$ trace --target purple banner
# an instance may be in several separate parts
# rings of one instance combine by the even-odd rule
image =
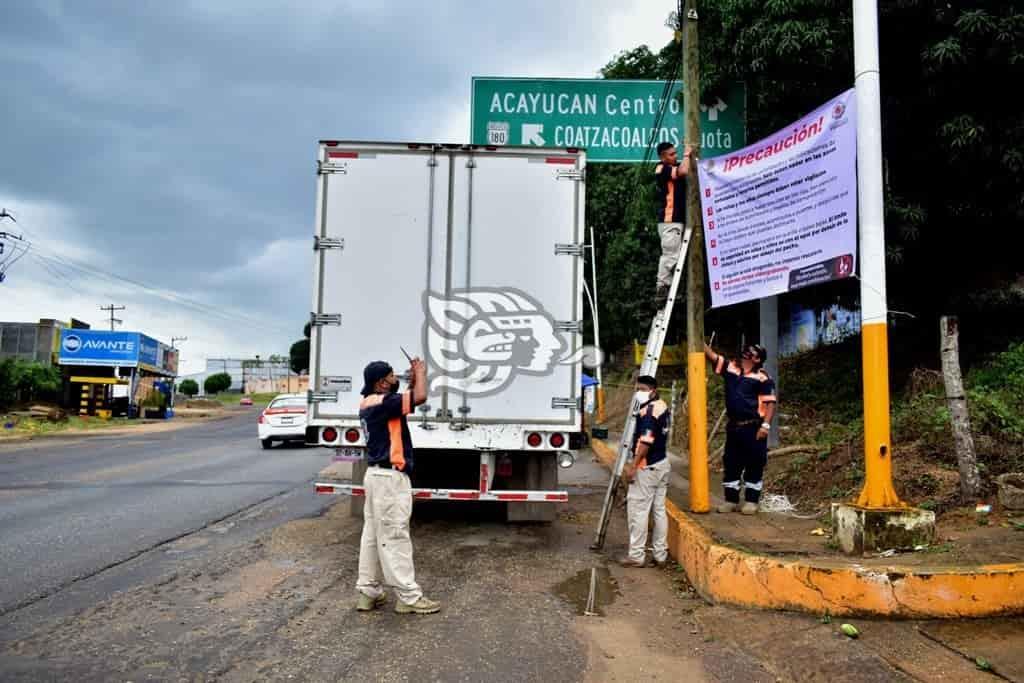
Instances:
[[[856,266],[856,157],[855,94],[852,88],[786,128],[735,153],[704,160],[698,164],[705,241],[713,308],[779,294],[793,289],[851,276]]]

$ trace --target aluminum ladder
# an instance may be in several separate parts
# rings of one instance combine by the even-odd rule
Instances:
[[[684,232],[666,303],[663,307],[656,312],[650,328],[644,357],[638,374],[656,376],[657,371],[683,271],[690,241],[692,236],[692,227],[686,227]],[[619,489],[621,476],[625,463],[630,456],[639,408],[639,402],[634,395],[618,448],[618,453],[607,488],[594,540],[590,548],[597,551],[603,548],[612,509]]]

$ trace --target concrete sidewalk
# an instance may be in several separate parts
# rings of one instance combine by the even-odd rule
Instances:
[[[735,515],[699,515],[686,512],[688,483],[680,474],[681,460],[673,456],[673,473],[668,504],[670,553],[685,569],[692,584],[704,598],[714,602],[749,607],[795,610],[819,614],[880,616],[906,618],[981,617],[1024,613],[1024,562],[1001,556],[984,562],[971,561],[952,563],[941,554],[916,554],[911,560],[904,557],[853,558],[833,553],[827,556],[783,544],[806,533],[820,522],[763,514],[748,519]],[[594,453],[609,466],[615,460],[615,447],[598,440],[592,440]],[[774,549],[756,548],[759,536],[779,543]],[[1024,634],[1019,645],[1024,652]]]

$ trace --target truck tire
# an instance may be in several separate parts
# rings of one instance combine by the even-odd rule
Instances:
[[[555,452],[521,452],[512,455],[513,459],[522,458],[525,462],[525,467],[515,473],[510,484],[511,490],[555,490],[558,485],[558,468]],[[557,505],[553,503],[509,502],[507,506],[507,521],[512,522],[552,522],[556,519]]]
[[[262,439],[260,440],[262,448],[266,450],[272,448],[273,444],[272,440],[270,439]]]

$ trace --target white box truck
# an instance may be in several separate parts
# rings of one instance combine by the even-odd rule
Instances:
[[[360,495],[366,434],[359,420],[363,367],[373,360],[386,360],[401,374],[408,367],[403,350],[428,362],[429,401],[408,418],[416,460],[412,478],[415,499],[505,502],[510,521],[553,520],[556,503],[568,501],[568,492],[558,489],[558,466],[570,466],[582,444],[581,417],[585,152],[574,148],[506,147],[323,141],[319,144],[307,442],[337,449],[338,456],[356,461],[351,482],[316,481],[316,492]]]

